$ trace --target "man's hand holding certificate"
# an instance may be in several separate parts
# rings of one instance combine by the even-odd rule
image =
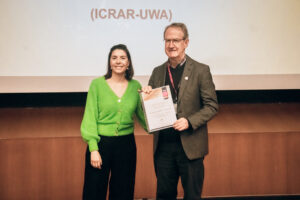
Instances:
[[[172,97],[169,86],[164,86],[159,88],[153,89],[150,93],[146,93],[144,92],[140,93],[146,119],[148,131],[152,132],[168,128],[173,126],[174,122],[177,120],[173,102]]]

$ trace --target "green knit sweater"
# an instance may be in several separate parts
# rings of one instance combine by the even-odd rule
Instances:
[[[93,80],[90,86],[87,97],[85,110],[81,126],[81,134],[83,138],[88,144],[90,152],[98,149],[98,143],[100,140],[101,135],[104,136],[121,136],[125,135],[132,134],[134,129],[134,123],[133,116],[135,113],[137,117],[142,126],[146,129],[144,114],[142,108],[138,91],[141,87],[140,83],[135,80],[130,80],[126,90],[122,97],[120,98],[115,94],[106,81],[104,77],[100,77]]]

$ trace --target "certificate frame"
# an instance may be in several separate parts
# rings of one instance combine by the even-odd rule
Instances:
[[[176,112],[174,106],[172,97],[169,85],[164,86],[153,89],[148,95],[144,92],[140,92],[140,96],[144,113],[148,132],[150,133],[165,129],[172,127],[174,123],[177,119]]]

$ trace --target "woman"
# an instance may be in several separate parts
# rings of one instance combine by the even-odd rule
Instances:
[[[141,87],[140,83],[132,78],[134,73],[130,53],[125,45],[120,44],[112,47],[109,53],[107,71],[106,75],[102,77],[94,79],[91,84],[88,93],[83,120],[81,126],[81,133],[84,140],[88,145],[86,156],[85,177],[83,195],[83,200],[98,199],[105,200],[109,178],[110,176],[109,187],[109,199],[124,200],[133,200],[135,178],[136,162],[136,146],[133,133],[134,127],[133,115],[135,114],[144,128],[145,126],[144,116],[141,105],[138,91]]]

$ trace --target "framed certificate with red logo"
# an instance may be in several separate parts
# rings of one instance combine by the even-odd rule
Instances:
[[[173,102],[172,97],[169,86],[167,85],[168,86],[163,86],[158,88],[152,89],[152,92],[148,94],[141,92],[140,95],[145,115],[148,132],[153,132],[164,129],[172,127],[174,122],[177,120],[176,113]]]

